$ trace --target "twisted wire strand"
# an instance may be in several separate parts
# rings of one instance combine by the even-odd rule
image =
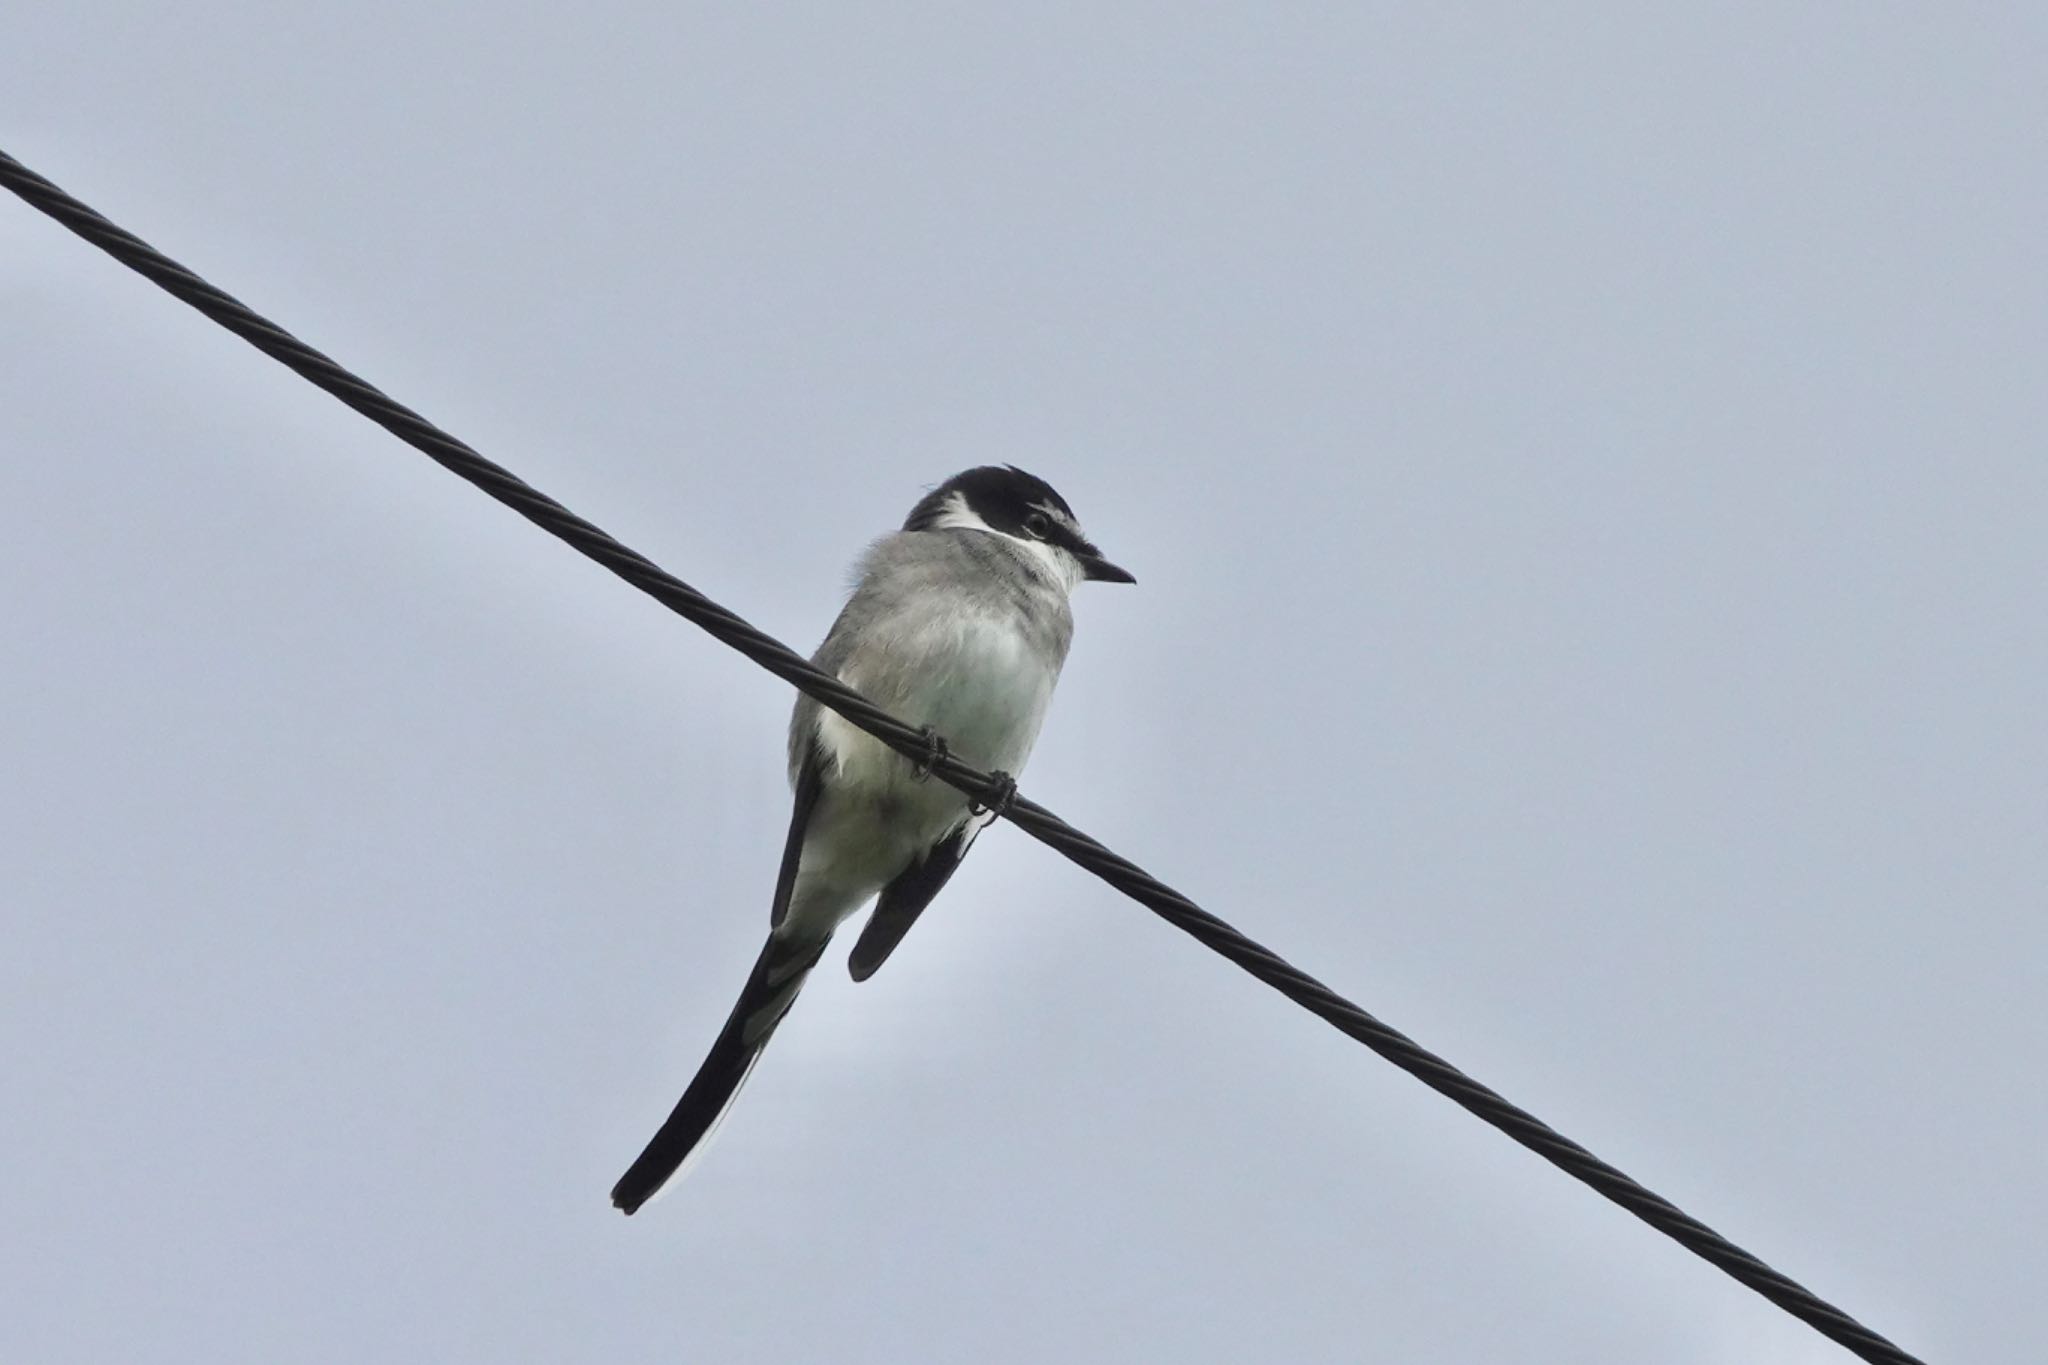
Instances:
[[[904,755],[930,764],[933,774],[980,802],[1005,796],[1004,784],[932,747],[926,733],[903,723],[777,641],[229,295],[0,151],[0,181],[19,197],[511,509]],[[1013,823],[1198,941],[1864,1360],[1889,1365],[1923,1365],[1915,1357],[1341,995],[1034,801],[1015,794],[1003,812]]]

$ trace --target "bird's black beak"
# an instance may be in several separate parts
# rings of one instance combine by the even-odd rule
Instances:
[[[1098,554],[1091,552],[1080,557],[1087,581],[1096,581],[1132,584],[1136,582],[1135,576],[1128,571],[1108,561]]]

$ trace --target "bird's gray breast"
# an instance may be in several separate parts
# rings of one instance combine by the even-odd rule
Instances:
[[[1065,588],[996,536],[965,529],[892,534],[870,548],[855,592],[816,656],[816,662],[903,720],[937,730],[961,761],[1016,774],[1032,748],[1071,640],[1072,622]],[[828,747],[842,778],[864,781],[899,777],[909,767],[876,742],[804,698],[793,721],[793,747],[812,729]]]

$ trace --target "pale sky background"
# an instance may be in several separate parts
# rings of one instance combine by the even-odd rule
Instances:
[[[2038,5],[1576,6],[429,6],[81,3],[12,6],[0,24],[0,145],[801,650],[823,634],[858,549],[958,467],[1014,460],[1052,480],[1138,587],[1082,591],[1075,653],[1024,789],[1928,1360],[2039,1362],[2048,1217],[2047,457],[2048,10]],[[854,987],[837,946],[692,1178],[630,1222],[605,1199],[716,1033],[759,943],[787,810],[780,753],[790,691],[10,198],[0,201],[0,882],[0,1360],[30,1362],[1833,1362],[1848,1355],[1012,830],[996,829],[881,975]]]

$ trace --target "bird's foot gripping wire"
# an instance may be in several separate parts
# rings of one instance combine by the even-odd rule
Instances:
[[[1011,775],[998,769],[991,772],[992,790],[986,801],[975,801],[970,804],[970,813],[976,816],[987,814],[997,817],[1007,816],[1011,805],[1018,793],[1017,783]]]
[[[917,763],[913,771],[914,780],[921,783],[929,779],[938,764],[950,756],[947,744],[943,736],[930,726],[922,726],[919,731],[926,747],[925,754]]]

